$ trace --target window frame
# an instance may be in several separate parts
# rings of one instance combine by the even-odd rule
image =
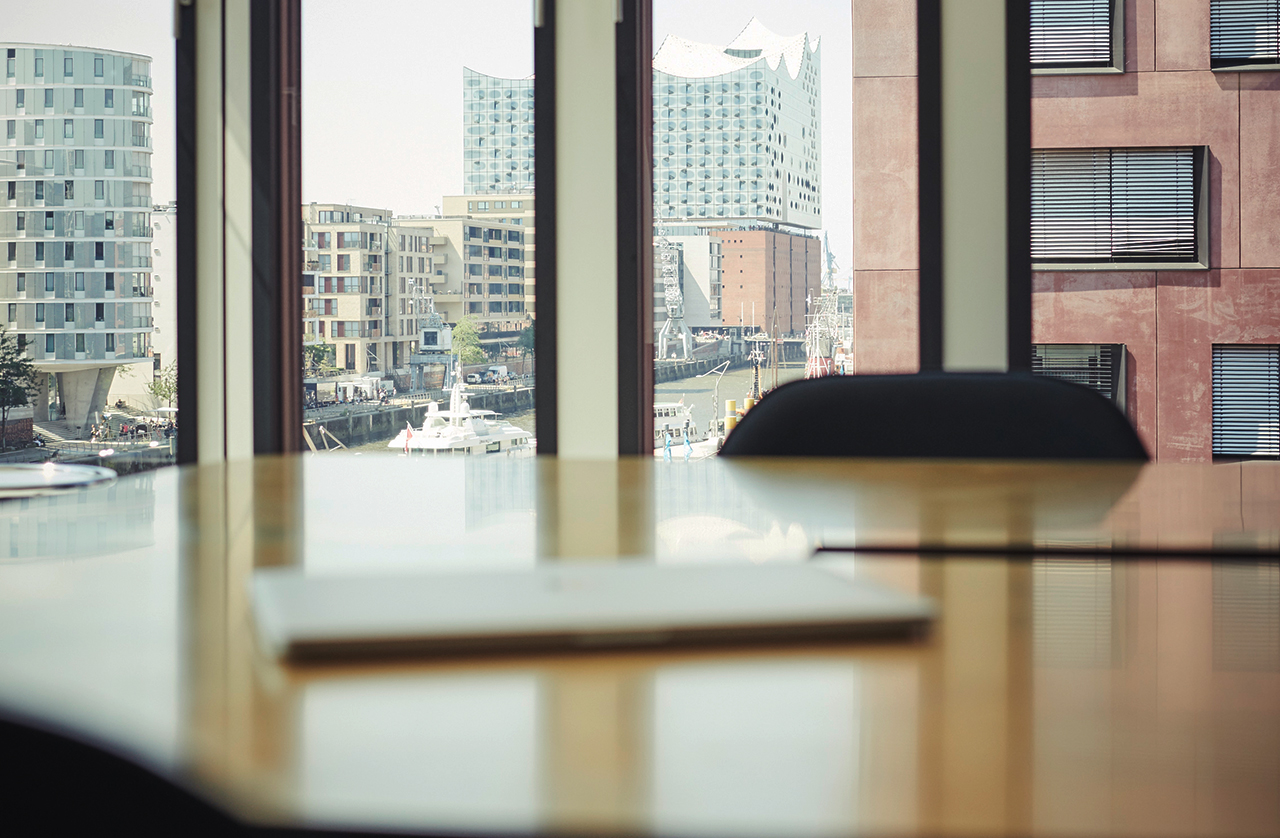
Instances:
[[[1116,261],[1109,260],[1060,262],[1048,261],[1031,263],[1032,270],[1039,272],[1174,270],[1185,271],[1211,270],[1209,230],[1211,222],[1210,214],[1210,150],[1208,146],[1160,146],[1152,148],[1191,148],[1193,152],[1193,198],[1195,218],[1195,258],[1191,261],[1170,260]],[[1060,148],[1033,149],[1033,151],[1075,151],[1086,149]],[[1139,147],[1116,146],[1089,150],[1104,150],[1113,151]]]
[[[1104,66],[1054,66],[1038,65],[1033,62],[1031,71],[1033,75],[1079,75],[1102,74],[1120,74],[1125,72],[1125,0],[1108,0],[1111,18],[1110,24],[1111,62]]]
[[[1214,460],[1280,460],[1280,344],[1253,344],[1247,343],[1225,344],[1213,343],[1211,350],[1211,391],[1212,409],[1210,454]],[[1272,378],[1263,397],[1255,396],[1260,384],[1250,379],[1243,388],[1257,401],[1271,401],[1274,406],[1273,418],[1277,426],[1273,452],[1263,453],[1219,450],[1220,424],[1225,424],[1228,420],[1220,418],[1220,352],[1226,350],[1240,350],[1245,353],[1269,351]],[[1237,403],[1235,410],[1244,410],[1248,406]]]
[[[302,247],[274,246],[272,242],[301,242],[298,100],[301,37],[300,0],[264,0],[250,5],[250,63],[253,211],[254,452],[297,451],[301,446],[301,378],[298,373],[302,326],[300,295],[294,294]],[[650,0],[619,0],[615,8],[615,119],[611,121],[616,143],[617,307],[617,355],[618,454],[651,455],[653,394],[652,263],[652,10]],[[557,340],[557,60],[556,21],[558,0],[541,0],[534,6],[534,115],[540,130],[534,153],[539,178],[538,355],[537,431],[541,454],[556,454],[559,387]],[[1029,370],[1031,349],[1029,234],[1029,198],[1030,110],[1029,3],[1006,0],[1005,89],[1009,144],[1005,158],[1009,196],[1007,273],[1009,370]],[[199,359],[196,250],[201,211],[214,206],[196,193],[196,149],[210,147],[197,141],[196,114],[201,89],[197,89],[198,56],[196,4],[177,4],[178,203],[187,208],[178,229],[178,353]],[[926,182],[930,172],[937,173],[942,151],[940,61],[925,48],[920,55],[921,368],[941,359],[941,280],[926,254],[943,247],[939,185]],[[178,439],[179,462],[195,462],[202,410],[194,363],[188,363],[179,378],[179,398],[184,410],[183,433]],[[924,45],[941,46],[938,3],[917,2],[918,40]],[[202,326],[216,329],[217,318],[209,316]],[[200,22],[213,27],[217,17],[205,16]]]
[[[1280,69],[1280,47],[1278,47],[1276,60],[1269,62],[1260,62],[1244,60],[1237,64],[1216,64],[1213,57],[1214,39],[1214,14],[1224,7],[1222,0],[1210,0],[1209,69],[1213,72],[1229,73],[1234,72],[1275,72]],[[1278,10],[1275,25],[1280,26],[1280,10]],[[1227,3],[1225,8],[1239,8]]]

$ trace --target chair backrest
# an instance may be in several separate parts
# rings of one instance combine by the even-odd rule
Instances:
[[[728,436],[720,453],[725,456],[843,456],[858,457],[1149,460],[1147,451],[1127,418],[1104,396],[1086,387],[1051,378],[1021,374],[925,373],[910,375],[833,376],[788,383],[765,395]]]
[[[0,824],[9,835],[79,835],[119,833],[134,836],[193,836],[199,838],[248,834],[248,830],[195,795],[121,756],[73,737],[38,725],[0,716],[0,750],[4,763],[1,797],[5,802]]]

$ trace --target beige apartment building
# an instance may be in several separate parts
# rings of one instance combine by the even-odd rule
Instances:
[[[332,346],[328,358],[339,376],[390,378],[407,387],[409,365],[431,304],[449,325],[471,316],[481,334],[482,344],[511,344],[530,320],[525,307],[526,229],[523,224],[497,218],[395,216],[390,209],[319,203],[304,206],[303,344]]]
[[[471,317],[479,331],[482,344],[493,346],[513,343],[531,320],[525,306],[527,292],[525,284],[525,247],[526,227],[507,218],[446,217],[398,218],[394,222],[407,230],[426,231],[431,244],[429,285],[435,308],[447,323],[455,324],[464,316]]]
[[[535,195],[531,190],[507,194],[444,196],[443,201],[443,212],[446,217],[458,217],[465,216],[481,220],[507,223],[523,228],[522,242],[524,253],[523,275],[524,283],[524,311],[531,320],[536,319],[536,232]]]
[[[390,210],[338,204],[311,204],[304,206],[303,336],[305,345],[326,344],[333,346],[329,361],[340,371],[361,375],[376,373],[389,376],[396,368],[407,367],[414,325],[393,314],[400,306],[398,288],[411,277],[425,279],[430,271],[428,232],[415,230],[401,243],[402,232],[392,227]],[[406,250],[416,257],[407,261],[413,270],[399,271],[392,268],[406,263]]]

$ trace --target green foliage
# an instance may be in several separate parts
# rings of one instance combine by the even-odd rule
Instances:
[[[531,323],[521,332],[515,346],[520,352],[522,357],[526,358],[535,353],[535,324]]]
[[[35,390],[38,372],[26,354],[24,346],[20,345],[17,337],[0,326],[0,449],[7,448],[7,422],[11,408],[28,404],[30,394]]]
[[[473,319],[469,317],[463,317],[454,327],[452,331],[452,353],[459,356],[461,365],[471,365],[483,363],[486,359],[485,353],[481,347],[478,331],[475,326]]]
[[[172,407],[172,402],[177,396],[177,368],[175,360],[163,368],[145,388],[146,392],[158,402],[163,401],[167,407]]]
[[[330,343],[321,342],[316,344],[308,345],[303,347],[303,359],[304,377],[310,377],[322,376],[336,369],[335,363],[336,355],[336,347]]]

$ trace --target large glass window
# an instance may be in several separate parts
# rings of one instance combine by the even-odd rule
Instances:
[[[859,36],[856,4],[822,3],[796,8],[775,2],[683,4],[660,0],[654,4],[653,112],[654,268],[652,299],[655,351],[655,452],[678,459],[711,455],[738,414],[769,389],[805,375],[807,361],[817,373],[854,372],[853,309],[838,302],[853,299],[854,236],[864,237],[868,277],[885,278],[873,296],[884,309],[870,314],[883,329],[887,318],[908,319],[915,296],[914,205],[901,209],[899,222],[880,229],[859,222],[882,217],[869,208],[892,203],[869,189],[902,188],[914,196],[914,55],[875,52],[852,72],[850,31]],[[914,44],[914,3],[889,4],[887,19],[903,29],[895,44]],[[911,129],[912,136],[886,144],[873,135],[881,127]],[[891,366],[870,342],[863,372]],[[914,320],[890,326],[904,341],[915,341]],[[863,215],[854,215],[855,188],[868,187]],[[853,107],[865,109],[857,123]]]
[[[371,414],[414,403],[413,435],[392,433],[341,440],[351,448],[412,456],[473,450],[530,450],[533,422],[534,226],[532,7],[524,0],[497,0],[484,6],[484,26],[476,26],[476,9],[402,1],[377,3],[378,14],[353,18],[338,0],[309,0],[305,7],[303,67],[303,342],[304,427],[314,443],[326,416],[354,401]],[[449,405],[456,384],[471,410],[494,409],[500,402],[504,414],[487,425],[493,438],[476,447],[447,444],[443,428],[424,426],[427,398]],[[324,56],[349,49],[353,36],[378,44],[379,84],[361,87],[359,119],[350,109],[350,74]],[[482,278],[491,277],[501,298],[508,264],[527,274],[519,307],[468,302],[472,292],[484,297]],[[351,148],[334,126],[357,125],[366,154],[393,163],[357,173],[349,164]],[[320,300],[330,287],[328,250],[337,245],[336,271],[361,275],[341,282],[342,298]],[[432,48],[422,49],[422,32],[431,32]]]

